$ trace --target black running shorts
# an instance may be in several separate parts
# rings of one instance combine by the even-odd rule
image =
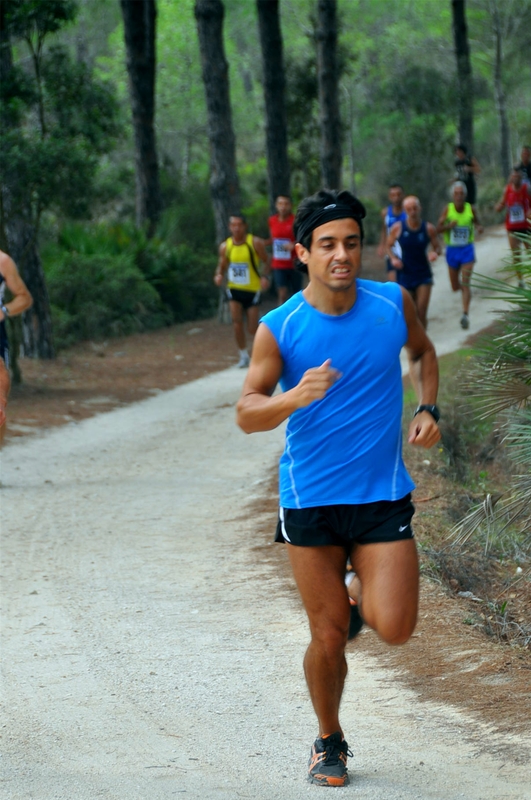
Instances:
[[[244,309],[259,305],[261,301],[261,295],[260,291],[256,292],[232,289],[227,288],[226,292],[228,299],[236,302],[242,305]]]
[[[413,538],[411,522],[415,510],[409,493],[408,494],[398,501],[380,501],[364,504],[351,505],[345,504],[298,509],[280,508],[275,541],[288,543],[299,546],[313,546],[332,545],[343,546],[349,551],[355,543],[364,544],[396,541]]]

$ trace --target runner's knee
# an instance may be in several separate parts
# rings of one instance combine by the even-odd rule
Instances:
[[[382,640],[387,644],[394,646],[405,644],[410,638],[414,631],[416,623],[416,613],[410,616],[404,615],[397,619],[388,619],[383,621],[376,627],[376,631]]]

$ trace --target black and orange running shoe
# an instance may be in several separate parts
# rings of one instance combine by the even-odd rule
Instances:
[[[347,757],[352,757],[353,753],[349,750],[347,742],[343,739],[340,731],[322,738],[317,738],[312,746],[310,758],[308,764],[308,778],[311,783],[326,786],[344,786],[348,781]]]

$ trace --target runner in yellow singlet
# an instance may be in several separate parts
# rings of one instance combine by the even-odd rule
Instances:
[[[258,326],[259,312],[258,308],[261,301],[261,290],[266,290],[270,284],[270,266],[264,240],[248,233],[245,218],[237,214],[230,216],[229,223],[230,237],[220,245],[218,263],[214,277],[215,285],[221,286],[227,272],[227,296],[229,300],[232,323],[240,357],[237,367],[246,368],[250,360],[247,348],[244,324],[244,310],[247,317],[247,330],[253,338]],[[264,263],[264,275],[259,274],[260,262]]]
[[[469,311],[471,294],[469,285],[475,261],[474,236],[474,226],[478,233],[482,233],[483,229],[479,221],[475,208],[467,200],[467,188],[463,182],[458,181],[453,184],[452,191],[453,202],[449,203],[442,212],[437,225],[437,233],[443,233],[446,246],[446,259],[448,264],[451,287],[454,292],[461,291],[463,311],[460,322],[462,329],[469,329]]]

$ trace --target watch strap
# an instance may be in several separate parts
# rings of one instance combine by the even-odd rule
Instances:
[[[428,411],[434,419],[437,424],[440,418],[440,411],[436,405],[424,404],[420,404],[414,412],[414,416],[424,411]]]

